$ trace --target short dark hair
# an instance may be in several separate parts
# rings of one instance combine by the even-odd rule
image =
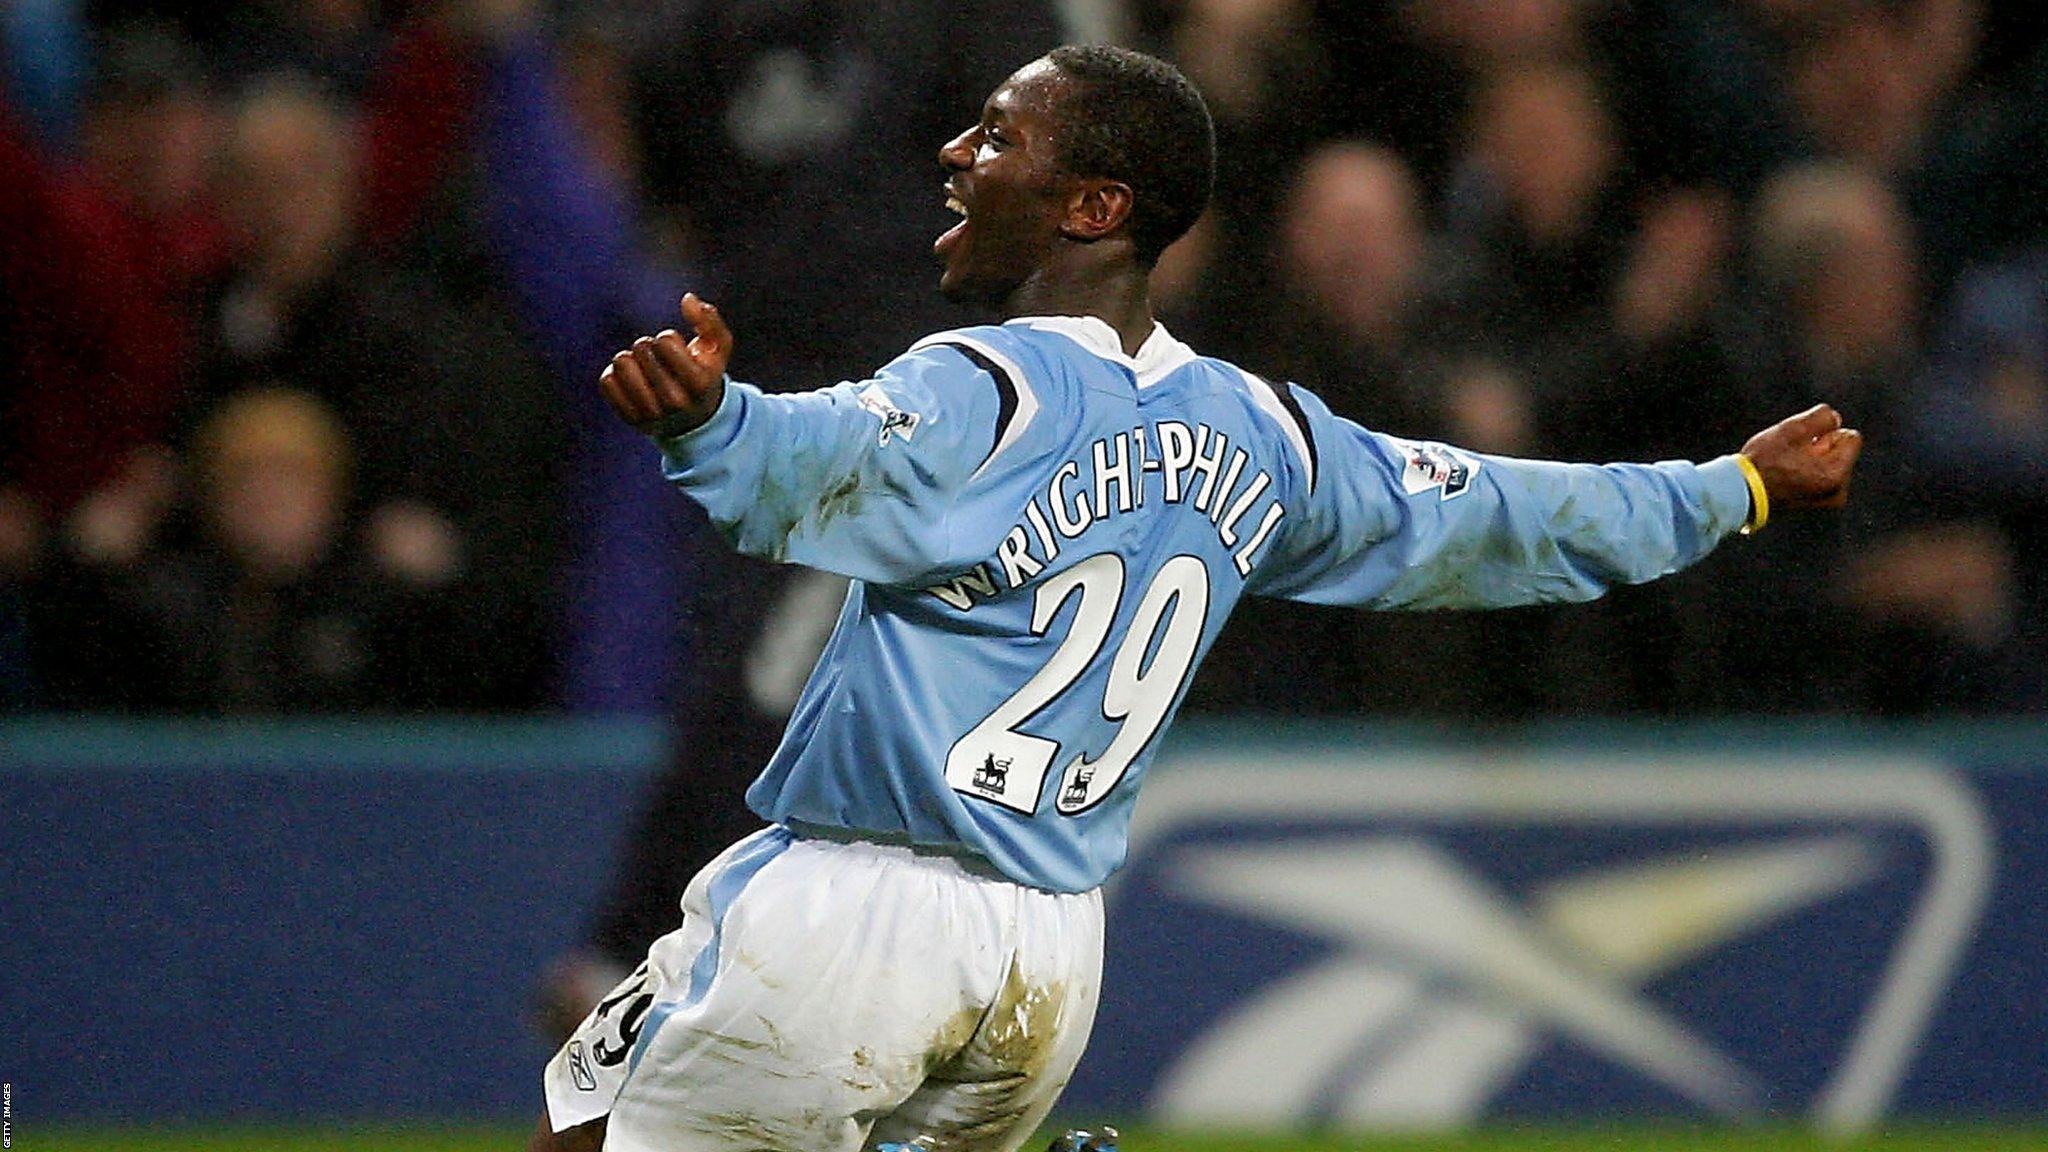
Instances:
[[[1059,161],[1070,174],[1116,180],[1132,187],[1134,200],[1129,226],[1139,262],[1150,267],[1167,246],[1190,229],[1206,208],[1212,192],[1216,164],[1214,124],[1206,104],[1193,83],[1172,64],[1146,54],[1107,45],[1058,47],[1045,58],[1074,84],[1059,111],[1063,127]]]

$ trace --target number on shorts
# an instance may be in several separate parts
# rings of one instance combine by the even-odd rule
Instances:
[[[1028,814],[1036,810],[1042,786],[1059,753],[1059,743],[1018,730],[1083,677],[1107,644],[1126,589],[1124,564],[1116,554],[1102,553],[1081,561],[1041,584],[1034,598],[1032,633],[1044,635],[1069,598],[1079,597],[1068,632],[1043,667],[949,750],[946,780],[955,790]],[[1179,554],[1163,565],[1143,594],[1130,625],[1115,649],[1101,701],[1102,715],[1120,724],[1108,747],[1094,761],[1079,753],[1063,768],[1055,809],[1063,814],[1078,814],[1100,803],[1159,732],[1191,671],[1205,626],[1209,591],[1209,572],[1200,557]]]
[[[625,1061],[640,1034],[646,1014],[652,1006],[654,995],[650,988],[647,964],[643,962],[638,968],[595,1008],[592,1014],[593,1025],[604,1026],[614,1010],[623,1007],[613,1027],[595,1041],[591,1050],[594,1058],[600,1066],[613,1067]]]

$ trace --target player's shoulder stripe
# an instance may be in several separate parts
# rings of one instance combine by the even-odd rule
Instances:
[[[1310,424],[1290,385],[1279,384],[1235,365],[1228,365],[1243,378],[1255,405],[1275,420],[1298,457],[1304,469],[1309,489],[1313,493],[1319,473],[1319,457]]]
[[[993,378],[998,395],[998,411],[995,423],[995,432],[989,455],[993,456],[998,447],[1002,445],[1005,434],[1011,428],[1019,407],[1021,374],[1013,372],[984,352],[970,344],[959,341],[944,341],[941,345],[955,348]]]
[[[967,330],[953,330],[926,337],[912,346],[911,352],[934,347],[950,347],[993,378],[998,396],[998,410],[990,449],[970,479],[977,477],[999,456],[1022,436],[1041,409],[1039,398],[1015,360],[993,342]]]

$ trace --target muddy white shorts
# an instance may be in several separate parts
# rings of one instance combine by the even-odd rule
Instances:
[[[550,1123],[558,1131],[608,1114],[607,1152],[847,1152],[930,1133],[947,1152],[1006,1152],[1019,1146],[1046,1117],[1080,1057],[1094,1017],[1102,962],[1101,894],[1061,895],[1018,885],[973,862],[895,845],[801,837],[776,826],[729,848],[691,882],[683,899],[683,926],[653,944],[647,962],[595,1008],[546,1068],[544,1083]]]

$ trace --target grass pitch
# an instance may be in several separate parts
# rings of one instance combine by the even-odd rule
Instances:
[[[1799,1129],[1743,1129],[1658,1127],[1495,1130],[1449,1137],[1391,1137],[1344,1135],[1285,1136],[1250,1134],[1212,1135],[1128,1129],[1120,1142],[1125,1152],[2038,1152],[2048,1152],[2048,1127],[1969,1126],[1903,1128],[1871,1136],[1835,1140]],[[64,1127],[38,1133],[32,1128],[16,1130],[13,1147],[24,1152],[331,1152],[521,1152],[531,1129],[523,1127],[382,1126],[324,1129],[173,1127],[154,1128]],[[1058,1131],[1053,1129],[1025,1147],[1042,1149]]]

